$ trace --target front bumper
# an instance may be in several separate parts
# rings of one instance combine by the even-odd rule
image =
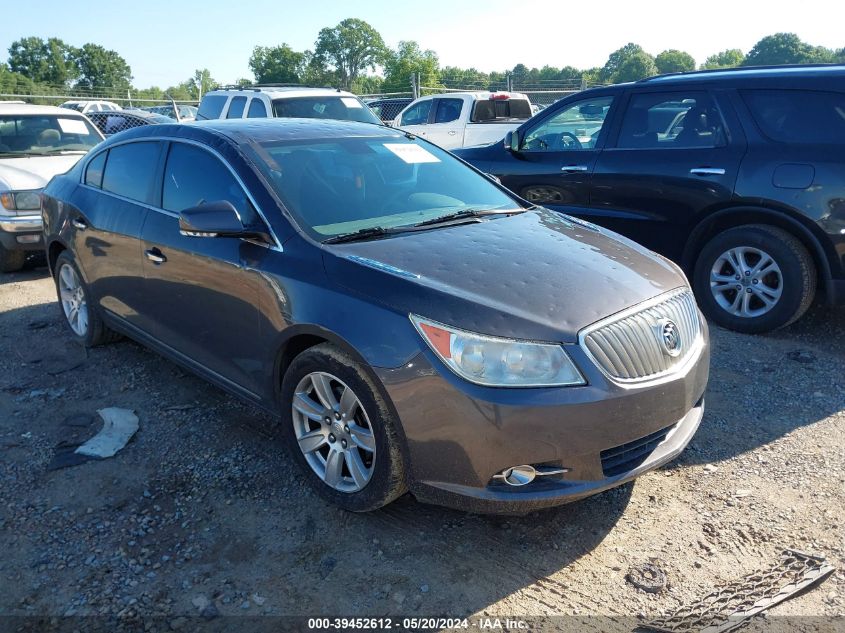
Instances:
[[[0,215],[0,245],[7,250],[42,250],[44,246],[42,234],[42,219],[40,215],[26,215],[14,216]]]
[[[476,512],[521,513],[574,501],[624,483],[675,458],[692,438],[703,416],[703,396],[709,373],[709,346],[705,329],[703,345],[696,360],[686,365],[684,372],[656,384],[622,386],[608,380],[578,347],[566,348],[588,380],[587,386],[549,389],[505,389],[472,386],[454,375],[427,349],[402,368],[377,371],[397,411],[406,440],[410,490],[419,500]],[[569,469],[563,476],[539,477],[526,486],[512,487],[492,477],[507,468],[522,464]],[[613,455],[637,446],[642,449],[633,460],[617,459],[612,467]]]

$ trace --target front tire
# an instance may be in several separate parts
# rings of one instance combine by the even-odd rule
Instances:
[[[59,305],[65,324],[74,338],[85,347],[92,347],[111,342],[121,338],[118,334],[108,328],[100,317],[90,291],[70,253],[64,251],[57,258],[54,268],[54,277]]]
[[[787,231],[768,225],[747,225],[726,230],[707,243],[699,255],[694,271],[693,282],[699,305],[706,316],[720,326],[745,333],[763,333],[787,326],[801,317],[811,304],[816,293],[817,275],[813,259],[801,242]]]
[[[7,273],[16,272],[22,269],[26,263],[27,253],[21,250],[10,250],[1,245],[0,246],[0,273]]]
[[[320,495],[341,508],[357,512],[375,510],[398,498],[407,490],[398,421],[366,367],[335,346],[325,343],[308,349],[294,359],[284,376],[281,389],[282,431],[290,453],[300,466],[310,484]]]

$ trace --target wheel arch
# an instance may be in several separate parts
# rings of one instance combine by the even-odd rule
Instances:
[[[741,226],[752,224],[766,224],[780,228],[788,232],[800,241],[810,254],[817,268],[820,285],[827,296],[832,279],[831,255],[826,252],[821,241],[812,228],[801,220],[786,212],[753,205],[743,205],[726,208],[708,215],[699,221],[690,232],[682,254],[681,265],[684,270],[691,273],[694,269],[697,257],[709,240],[722,231]]]
[[[51,275],[55,275],[55,264],[60,254],[68,249],[67,245],[57,239],[55,239],[48,244],[47,251],[47,261],[49,270]]]

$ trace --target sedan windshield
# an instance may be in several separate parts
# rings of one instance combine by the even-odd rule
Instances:
[[[257,156],[259,166],[299,225],[315,239],[320,240],[376,228],[389,229],[414,226],[461,212],[488,212],[520,209],[520,205],[487,178],[464,165],[447,152],[427,143],[402,137],[331,139],[323,141],[261,142]]]
[[[348,96],[323,96],[319,97],[302,97],[278,99],[273,101],[274,116],[284,118],[310,118],[348,120],[368,123],[381,124],[381,122],[368,107],[356,97]]]
[[[66,152],[86,152],[102,140],[102,137],[87,120],[78,116],[44,115],[0,115],[0,156],[17,155],[45,155]]]

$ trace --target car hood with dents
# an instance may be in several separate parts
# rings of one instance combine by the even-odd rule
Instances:
[[[65,173],[82,158],[83,153],[62,155],[22,157],[9,158],[0,156],[0,189],[9,190],[31,190],[43,188],[53,176]]]
[[[500,216],[482,221],[396,235],[388,238],[326,246],[324,258],[326,269],[333,282],[398,311],[413,314],[478,333],[539,341],[574,342],[580,329],[610,315],[687,284],[677,265],[614,233],[541,208],[509,217]]]

